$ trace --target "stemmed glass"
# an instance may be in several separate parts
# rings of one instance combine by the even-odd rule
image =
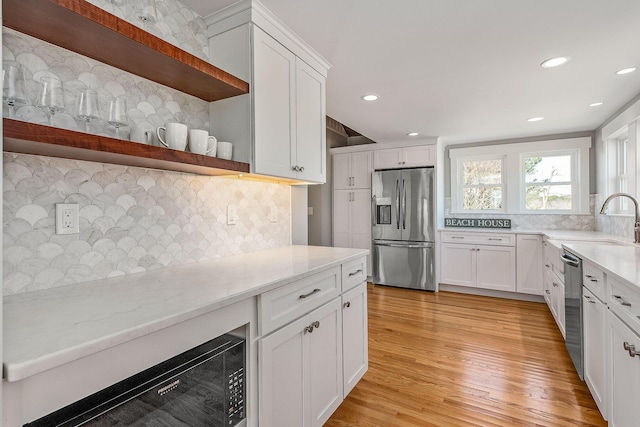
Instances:
[[[89,125],[91,121],[98,120],[100,117],[98,103],[98,95],[96,91],[91,89],[82,89],[77,95],[75,112],[77,118],[85,122],[85,131],[89,133]]]
[[[126,127],[129,125],[127,119],[127,114],[126,99],[121,96],[117,97],[109,100],[107,111],[107,123],[115,127],[116,131],[116,138],[120,138],[119,131],[120,127]]]
[[[40,80],[41,84],[37,101],[37,107],[44,111],[49,118],[50,123],[52,118],[56,113],[65,111],[64,96],[64,89],[62,81],[55,77],[42,77]]]
[[[16,61],[3,61],[2,74],[3,96],[3,102],[7,103],[9,117],[11,118],[15,117],[15,108],[28,104],[25,75],[24,70]]]

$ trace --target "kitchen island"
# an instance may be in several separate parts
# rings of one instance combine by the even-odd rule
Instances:
[[[341,270],[359,262],[364,263],[368,250],[302,246],[288,246],[264,251],[222,258],[136,274],[5,297],[4,302],[4,418],[6,425],[20,425],[50,412],[224,333],[231,332],[246,338],[248,366],[247,390],[249,426],[257,423],[257,344],[260,319],[261,296],[277,289],[303,282],[328,271],[335,271],[337,288],[324,290],[315,295],[319,304],[340,297],[344,290]],[[366,279],[361,268],[351,275],[362,282]]]

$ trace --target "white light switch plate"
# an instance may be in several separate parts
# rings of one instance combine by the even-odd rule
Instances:
[[[69,234],[79,234],[79,204],[60,204],[56,204],[56,234],[68,235]]]
[[[237,209],[235,205],[228,205],[227,210],[227,225],[235,225],[237,222]]]

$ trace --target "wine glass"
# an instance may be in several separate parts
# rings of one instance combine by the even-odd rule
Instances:
[[[43,77],[39,80],[41,84],[37,102],[37,107],[46,113],[50,120],[56,113],[65,111],[64,96],[64,89],[62,81],[55,77]]]
[[[122,127],[126,127],[129,125],[127,119],[127,114],[126,99],[121,96],[117,97],[109,100],[107,111],[107,123],[115,127],[116,131],[116,138],[120,138],[119,129]]]
[[[96,91],[91,89],[83,89],[77,94],[75,112],[77,118],[83,120],[85,123],[85,131],[89,133],[89,125],[91,121],[98,120],[100,117],[98,103],[98,95]]]
[[[9,117],[11,118],[15,117],[15,107],[20,107],[28,104],[25,75],[22,66],[16,62],[6,60],[8,61],[3,61],[2,73],[3,95],[3,102],[7,103]]]

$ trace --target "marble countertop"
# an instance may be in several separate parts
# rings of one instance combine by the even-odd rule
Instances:
[[[178,266],[52,289],[8,296],[4,298],[4,352],[3,375],[9,381],[17,381],[38,373],[156,331],[308,276],[316,272],[368,254],[368,250],[309,246],[289,246],[279,248]]]

